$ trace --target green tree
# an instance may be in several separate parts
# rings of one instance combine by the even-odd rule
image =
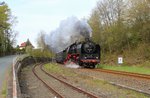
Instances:
[[[101,26],[99,14],[97,10],[93,10],[92,15],[91,13],[91,18],[89,19],[89,23],[91,26],[93,34],[92,35],[93,40],[97,43],[100,43],[100,39],[101,35],[100,37],[101,32],[100,34],[101,30],[100,28]]]
[[[123,43],[124,44],[125,43],[127,34],[126,33],[125,31],[126,27],[124,21],[124,16],[126,4],[123,0],[109,0],[105,1],[99,1],[97,4],[97,6],[93,11],[89,20],[89,23],[93,30],[93,40],[99,43],[100,43],[101,47],[102,47],[102,51],[109,51],[109,53],[116,51],[116,47],[119,51],[122,51],[124,47]]]
[[[90,17],[89,19],[89,23],[93,30],[93,40],[101,45],[101,49],[103,54],[105,54],[101,56],[109,55],[110,53],[110,57],[113,54],[121,55],[123,54],[128,56],[128,57],[132,56],[135,61],[140,59],[142,62],[141,58],[144,58],[144,60],[148,60],[149,56],[150,36],[150,0],[98,0],[97,5],[92,12]],[[129,53],[128,55],[126,54]]]
[[[128,12],[129,12],[128,15],[129,19],[128,20],[128,25],[130,25],[130,30],[132,33],[134,37],[133,38],[132,44],[133,43],[143,42],[146,43],[150,43],[150,1],[148,0],[130,0],[130,8]]]
[[[14,18],[11,14],[11,12],[6,3],[2,2],[0,2],[0,56],[3,55],[11,53],[13,49],[13,45],[15,42],[15,38],[17,34],[17,33],[13,31],[12,26],[14,22],[15,24],[15,16]]]

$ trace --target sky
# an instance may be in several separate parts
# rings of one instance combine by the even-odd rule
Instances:
[[[17,17],[17,23],[14,27],[14,31],[15,29],[18,33],[17,40],[17,45],[19,45],[23,42],[25,42],[29,37],[29,39],[34,46],[37,47],[36,42],[36,40],[40,31],[44,31],[47,33],[49,33],[54,30],[58,27],[60,22],[65,19],[69,17],[74,16],[78,18],[78,19],[87,18],[85,19],[89,18],[90,15],[92,10],[96,5],[96,2],[99,0],[0,0],[1,1],[5,1],[8,5],[11,10],[13,16]]]

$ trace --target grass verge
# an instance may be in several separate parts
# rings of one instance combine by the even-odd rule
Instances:
[[[44,67],[45,69],[51,72],[56,73],[61,75],[70,76],[76,76],[76,74],[71,71],[72,70],[66,69],[64,71],[64,68],[60,66],[59,67],[57,63],[47,63],[49,64],[45,64]]]
[[[11,67],[10,65],[7,71],[6,69],[5,77],[2,83],[2,85],[3,83],[2,88],[0,92],[0,98],[6,98],[8,92],[7,91],[8,87],[7,89],[8,81],[8,79],[11,77],[9,76],[11,73]]]
[[[131,72],[135,73],[146,74],[150,75],[150,68],[141,67],[137,66],[124,66],[126,65],[113,66],[100,64],[96,66],[98,67],[97,68],[107,69],[121,71]]]
[[[7,87],[6,86],[7,84],[5,80],[3,83],[3,85],[0,97],[5,98],[6,98],[7,91],[6,90]]]

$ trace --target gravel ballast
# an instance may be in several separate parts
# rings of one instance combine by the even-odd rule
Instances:
[[[47,65],[44,67],[48,70],[47,71],[53,72],[53,74],[57,73],[58,77],[62,77],[62,78],[78,87],[82,88],[88,91],[103,97],[110,98],[144,98],[142,97],[147,98],[149,98],[150,96],[148,95],[142,94],[144,93],[135,92],[135,91],[120,87],[120,86],[111,85],[108,81],[106,81],[102,78],[99,77],[99,75],[101,75],[102,74],[96,74],[98,72],[94,72],[96,73],[92,75],[94,76],[91,75],[92,73],[88,71],[86,72],[83,71],[79,69],[67,68],[61,65],[57,67],[59,67],[59,68],[55,68],[57,69],[61,68],[59,73],[58,70],[54,70],[54,66],[51,64],[48,65]],[[49,68],[48,67],[48,66],[53,66]],[[105,77],[106,76],[102,75],[103,76]],[[94,78],[95,76],[96,78]],[[97,78],[98,76],[99,78]],[[108,75],[109,77],[109,74]]]
[[[88,98],[87,95],[86,95],[82,93],[80,93],[73,89],[67,86],[55,79],[51,77],[50,77],[44,73],[42,71],[40,68],[40,66],[39,66],[37,67],[36,68],[36,73],[38,73],[38,74],[42,79],[43,80],[49,85],[62,95],[63,95],[64,98]]]
[[[113,74],[109,73],[101,72],[96,72],[82,69],[78,69],[81,71],[78,71],[78,73],[90,76],[94,78],[102,80],[107,81],[110,83],[117,85],[123,86],[129,88],[142,92],[144,92],[150,95],[150,81],[149,79],[145,79],[133,77],[120,75]]]
[[[111,75],[102,73],[89,71],[81,69],[65,68],[67,67],[61,66],[57,66],[59,65],[54,63],[50,63],[43,66],[44,70],[45,70],[50,73],[67,82],[75,86],[98,96],[101,98],[150,98],[150,96],[142,93],[136,92],[132,90],[126,89],[118,86],[112,85],[108,82],[111,81],[115,83],[120,83],[121,85],[121,80],[124,83],[128,82],[127,80],[123,80],[126,77],[120,76],[114,76],[114,77]],[[22,96],[23,94],[24,98],[55,98],[55,95],[48,90],[43,84],[43,83],[36,78],[32,72],[33,65],[30,65],[30,66],[23,68],[20,75],[20,81]],[[66,97],[64,98],[88,98],[86,95],[78,93],[78,92],[73,90],[65,85],[60,83],[56,80],[48,76],[41,71],[39,67],[38,66],[35,70],[41,78],[45,80],[46,83],[54,88],[60,93]],[[138,87],[139,84],[133,84],[136,85]],[[111,80],[115,79],[114,80],[114,81]]]
[[[46,89],[42,82],[38,80],[32,72],[33,65],[29,65],[28,67],[23,68],[21,72],[20,79],[19,79],[20,81],[21,91],[23,98],[53,98],[55,97],[52,93],[51,94],[47,88]]]

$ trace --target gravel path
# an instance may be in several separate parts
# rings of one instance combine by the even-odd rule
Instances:
[[[54,95],[51,93],[49,91],[43,84],[42,82],[38,80],[32,72],[33,65],[26,67],[22,69],[21,75],[19,81],[20,79],[21,92],[23,96],[23,98],[54,98]]]
[[[92,76],[91,77],[103,80],[108,81],[114,84],[118,84],[124,86],[140,91],[148,93],[150,96],[150,80],[146,79],[136,78],[128,76],[125,76],[113,74],[102,72],[98,72],[90,71],[89,73],[89,70],[79,69],[80,71],[77,72],[84,75]]]

